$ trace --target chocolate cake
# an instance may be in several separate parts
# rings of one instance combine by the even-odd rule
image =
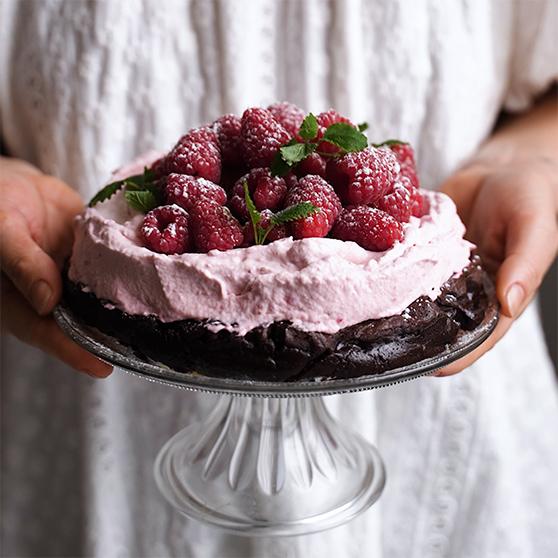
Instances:
[[[76,220],[74,249],[65,275],[64,300],[84,322],[123,341],[141,357],[160,362],[176,370],[216,376],[274,381],[354,377],[385,372],[441,353],[464,332],[476,328],[496,303],[493,286],[469,242],[452,201],[445,195],[419,189],[412,147],[396,140],[370,146],[361,129],[334,111],[306,116],[294,106],[281,103],[265,109],[248,109],[241,118],[228,115],[207,126],[189,131],[168,154],[148,154],[119,171]]]
[[[481,323],[487,310],[496,304],[493,285],[480,265],[479,257],[474,258],[459,277],[447,281],[435,302],[424,296],[418,298],[402,314],[374,320],[367,320],[330,334],[300,330],[286,320],[255,328],[242,336],[225,329],[215,330],[217,322],[208,320],[183,320],[165,323],[152,316],[133,316],[115,308],[66,278],[64,294],[66,301],[85,322],[133,347],[138,355],[167,365],[177,371],[190,372],[194,371],[214,376],[272,381],[291,381],[316,378],[346,378],[375,374],[414,363],[439,353],[456,340],[460,331],[471,331]]]

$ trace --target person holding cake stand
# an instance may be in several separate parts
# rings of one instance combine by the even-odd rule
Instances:
[[[558,419],[558,394],[532,300],[558,249],[558,171],[558,64],[554,55],[557,8],[552,1],[455,5],[318,1],[274,3],[264,0],[242,10],[237,2],[174,4],[164,11],[149,2],[136,10],[113,3],[4,2],[1,8],[0,133],[5,155],[0,160],[0,224],[2,283],[2,328],[11,335],[3,339],[3,537],[6,555],[161,556],[453,556],[550,556],[558,545],[554,519],[558,513],[558,447],[549,425]],[[162,439],[213,404],[212,396],[189,393],[189,408],[183,404],[185,395],[115,374],[103,383],[68,372],[72,368],[98,378],[109,376],[112,369],[63,336],[50,315],[61,294],[60,268],[71,245],[72,220],[110,169],[148,148],[164,145],[189,127],[228,111],[240,113],[245,106],[268,104],[286,97],[311,110],[326,110],[330,105],[371,124],[371,134],[402,137],[417,145],[422,184],[437,185],[452,197],[472,239],[495,278],[502,316],[494,334],[479,349],[438,373],[449,380],[426,379],[371,393],[331,398],[330,408],[341,419],[359,424],[365,436],[379,445],[390,471],[390,483],[375,510],[335,530],[294,539],[254,540],[226,535],[178,516],[158,497],[151,481],[151,463]]]

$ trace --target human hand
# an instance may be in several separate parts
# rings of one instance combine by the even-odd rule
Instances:
[[[465,357],[442,369],[436,375],[445,376],[457,373],[470,365],[497,343],[533,298],[546,272],[556,256],[558,245],[558,163],[548,158],[534,156],[514,161],[480,160],[473,162],[448,179],[441,189],[455,200],[460,216],[467,228],[466,237],[476,244],[486,269],[495,276],[497,296],[501,306],[500,320],[494,332],[481,346]]]
[[[60,298],[62,290],[60,268],[72,245],[72,218],[82,210],[83,204],[78,194],[63,182],[53,177],[42,174],[38,169],[22,161],[0,157],[0,265],[2,272],[2,328],[28,344],[34,345],[60,359],[75,369],[97,377],[106,377],[111,373],[112,367],[96,358],[64,335],[50,314]]]

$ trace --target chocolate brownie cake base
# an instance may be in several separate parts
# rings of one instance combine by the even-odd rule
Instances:
[[[493,284],[475,255],[461,275],[448,281],[435,302],[426,297],[417,298],[402,314],[362,322],[331,334],[302,331],[286,320],[258,327],[241,336],[226,329],[218,329],[219,322],[191,319],[165,323],[152,316],[132,316],[118,309],[65,278],[64,301],[80,319],[132,347],[141,358],[147,358],[163,363],[177,371],[188,372],[195,371],[210,376],[267,381],[292,381],[319,378],[348,378],[381,373],[417,362],[440,353],[457,338],[460,330],[472,330],[482,322],[488,308],[497,305]]]

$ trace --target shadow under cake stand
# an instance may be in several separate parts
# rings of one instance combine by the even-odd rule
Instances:
[[[188,517],[214,525],[236,534],[255,536],[301,535],[332,528],[348,521],[369,508],[380,496],[385,484],[385,469],[377,449],[353,430],[331,417],[324,404],[323,396],[384,387],[429,374],[472,351],[490,335],[498,320],[497,309],[489,309],[482,323],[472,331],[462,333],[457,341],[437,356],[381,374],[350,379],[286,382],[264,382],[210,377],[195,373],[177,372],[159,363],[142,360],[135,352],[112,337],[82,323],[67,306],[61,305],[55,309],[55,319],[66,334],[83,347],[103,360],[128,372],[149,380],[185,389],[221,394],[217,404],[208,417],[179,431],[161,449],[155,461],[154,474],[159,490],[173,506]]]

